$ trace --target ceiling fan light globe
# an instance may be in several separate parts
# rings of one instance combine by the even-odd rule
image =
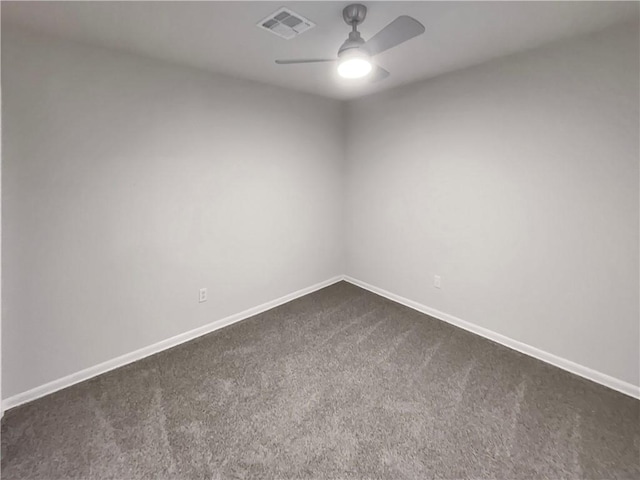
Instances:
[[[359,57],[354,57],[346,58],[340,61],[337,68],[338,74],[342,77],[348,79],[354,79],[366,77],[372,70],[372,63],[366,58],[358,56]]]

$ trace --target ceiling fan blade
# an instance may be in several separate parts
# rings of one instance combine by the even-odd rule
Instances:
[[[374,64],[374,68],[372,73],[371,73],[369,78],[371,83],[380,81],[388,77],[390,74],[388,71],[381,67]]]
[[[413,18],[408,16],[400,16],[393,21],[381,30],[364,44],[367,50],[373,56],[396,46],[425,32],[425,27],[419,22]]]
[[[310,63],[327,62],[331,62],[336,60],[334,59],[293,59],[291,60],[275,60],[276,65],[277,64],[299,64]]]

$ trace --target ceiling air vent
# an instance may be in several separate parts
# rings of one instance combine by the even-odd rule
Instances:
[[[293,38],[306,31],[314,27],[314,23],[302,16],[286,8],[281,8],[258,23],[257,26],[288,40]]]

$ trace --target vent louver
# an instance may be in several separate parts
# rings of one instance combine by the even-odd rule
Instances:
[[[289,40],[314,27],[315,24],[301,15],[294,12],[286,8],[281,8],[256,24],[257,26],[283,38]]]

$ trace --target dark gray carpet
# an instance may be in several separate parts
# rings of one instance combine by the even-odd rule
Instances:
[[[346,283],[340,283],[204,337],[7,412],[2,427],[2,480],[29,478],[199,479],[272,478],[295,479],[514,478],[583,479],[640,478],[640,402],[394,303]]]

